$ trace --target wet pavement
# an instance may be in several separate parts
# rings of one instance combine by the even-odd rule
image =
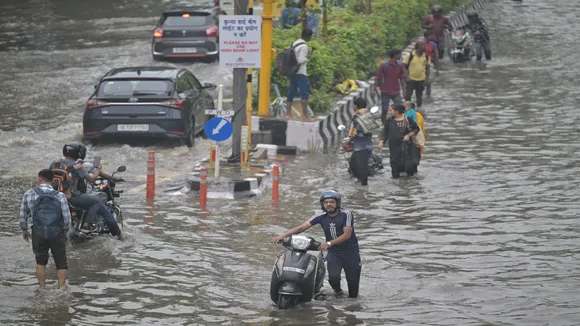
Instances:
[[[580,174],[577,133],[579,90],[574,79],[580,72],[576,62],[580,8],[568,0],[499,1],[488,4],[483,14],[492,29],[494,61],[453,65],[446,60],[430,101],[424,106],[428,143],[417,177],[392,180],[388,171],[371,179],[368,189],[359,186],[346,174],[346,163],[340,155],[308,154],[287,166],[280,190],[282,200],[276,208],[267,196],[237,200],[209,200],[207,213],[201,213],[195,195],[160,189],[153,204],[146,204],[144,188],[148,147],[111,144],[90,148],[90,155],[102,156],[106,171],[123,164],[128,166],[121,204],[125,213],[127,242],[101,239],[69,249],[69,292],[59,296],[54,289],[37,294],[33,253],[18,234],[18,208],[23,191],[33,184],[35,173],[60,155],[63,142],[80,137],[83,108],[96,80],[112,67],[127,65],[172,64],[189,68],[204,82],[231,84],[231,74],[212,63],[153,63],[150,53],[150,33],[160,11],[172,2],[135,1],[78,3],[73,1],[3,1],[0,7],[1,88],[0,115],[0,201],[0,324],[85,325],[95,324],[182,325],[191,324],[262,325],[576,325],[580,319],[580,253],[577,242],[580,225],[577,218]],[[346,206],[354,212],[364,262],[359,300],[329,298],[286,311],[277,311],[271,304],[268,293],[272,264],[279,247],[268,243],[272,236],[298,224],[316,212],[318,195],[326,187],[340,190]],[[207,155],[208,142],[201,139],[194,148],[157,146],[157,176],[165,188],[182,184],[197,160]],[[316,227],[308,232],[319,240],[324,234]]]

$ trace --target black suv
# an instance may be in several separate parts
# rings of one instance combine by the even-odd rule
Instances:
[[[193,146],[195,136],[203,131],[204,125],[208,118],[204,111],[215,107],[212,96],[205,90],[217,88],[214,84],[206,83],[202,85],[192,72],[184,68],[161,67],[127,67],[114,69],[106,73],[95,86],[95,90],[87,102],[83,120],[83,130],[84,140],[89,143],[93,143],[102,138],[108,136],[114,137],[125,136],[132,138],[161,138],[178,139],[189,147]]]
[[[209,11],[180,9],[169,9],[164,11],[153,32],[153,37],[151,49],[154,60],[161,60],[165,58],[204,57],[210,58],[213,61],[219,57],[219,33],[218,24],[219,20],[217,7]]]

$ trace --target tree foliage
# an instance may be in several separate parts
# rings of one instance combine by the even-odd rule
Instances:
[[[308,75],[311,88],[310,107],[316,112],[325,112],[331,109],[333,102],[341,95],[333,91],[335,80],[348,79],[366,80],[376,72],[380,60],[384,60],[387,52],[393,48],[404,48],[416,36],[421,32],[421,21],[428,12],[430,7],[434,2],[430,0],[372,0],[372,12],[368,15],[364,14],[366,5],[364,1],[351,0],[347,2],[345,8],[336,8],[328,11],[328,35],[315,38],[309,42],[309,46],[315,49],[308,63]],[[299,38],[302,27],[300,24],[292,29],[274,29],[273,46],[279,53],[290,46],[292,42]],[[278,84],[283,95],[286,91],[288,86],[287,78],[279,74],[275,66],[272,67],[272,83]],[[454,8],[462,0],[441,0],[436,2],[441,5],[446,12]],[[321,18],[318,25],[322,27]]]

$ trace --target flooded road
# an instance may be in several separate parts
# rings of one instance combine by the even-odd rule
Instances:
[[[153,64],[149,53],[150,31],[164,5],[147,1],[101,2],[84,15],[71,15],[75,8],[63,9],[62,2],[42,2],[33,10],[44,19],[21,18],[31,4],[3,5],[1,47],[8,45],[12,52],[2,52],[0,118],[1,177],[0,262],[0,324],[13,325],[37,323],[41,325],[211,325],[577,325],[580,318],[580,263],[578,206],[580,174],[577,133],[580,114],[575,107],[580,99],[580,91],[574,79],[580,72],[575,59],[580,47],[575,31],[580,28],[579,7],[567,0],[527,0],[520,4],[511,1],[491,2],[483,13],[491,28],[494,58],[490,63],[453,65],[447,61],[434,89],[433,100],[424,105],[428,142],[418,177],[391,180],[389,171],[372,179],[367,190],[348,177],[342,157],[311,154],[288,166],[281,184],[281,207],[273,208],[267,196],[238,201],[210,200],[207,214],[200,214],[195,195],[159,191],[154,206],[146,206],[143,188],[147,149],[114,144],[90,149],[90,154],[103,156],[108,171],[121,164],[128,165],[121,204],[125,212],[127,242],[101,239],[69,249],[69,295],[56,296],[54,291],[35,294],[34,259],[30,249],[18,234],[17,213],[22,194],[34,181],[34,174],[58,155],[65,140],[80,139],[80,123],[85,102],[96,79],[114,65]],[[327,187],[341,191],[346,206],[353,210],[364,262],[359,300],[329,298],[286,311],[276,311],[269,302],[268,289],[273,260],[280,247],[268,243],[271,237],[301,222],[316,212],[318,194]],[[158,178],[178,185],[199,157],[205,156],[207,144],[201,140],[195,148],[158,148]],[[216,65],[179,63],[192,69],[204,81],[228,84],[230,76]],[[25,25],[45,43],[31,44],[17,26]],[[308,232],[319,240],[324,234],[316,227]]]

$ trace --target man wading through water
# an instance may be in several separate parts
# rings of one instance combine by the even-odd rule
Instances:
[[[344,269],[346,276],[349,298],[355,298],[358,296],[362,264],[360,254],[358,240],[354,230],[355,224],[352,212],[342,207],[341,195],[335,191],[329,190],[322,193],[319,199],[320,206],[323,212],[313,216],[307,221],[285,233],[272,239],[272,243],[279,243],[285,238],[305,231],[314,225],[319,224],[325,233],[326,243],[322,243],[319,249],[328,251],[326,258],[328,274],[328,281],[337,296],[343,295],[343,291],[341,287],[341,271]]]
[[[368,112],[366,109],[367,105],[367,101],[361,97],[357,97],[353,102],[356,107],[356,109],[349,132],[349,136],[353,143],[353,153],[349,161],[349,166],[353,175],[361,182],[361,185],[368,186],[369,169],[368,165],[369,157],[372,153],[373,148],[372,133],[364,133],[363,129],[358,120],[360,116]]]
[[[20,213],[20,227],[23,233],[23,237],[26,242],[32,241],[32,246],[37,265],[36,272],[40,288],[44,288],[46,280],[46,268],[49,258],[49,250],[51,251],[57,270],[58,283],[59,289],[64,289],[66,280],[67,266],[66,246],[68,241],[71,222],[71,217],[67,200],[64,194],[53,189],[52,185],[54,176],[52,171],[45,169],[38,172],[38,186],[25,192],[21,206]],[[29,230],[28,218],[32,216],[31,233]]]
[[[387,61],[380,65],[376,75],[375,82],[372,87],[372,91],[373,97],[376,96],[377,85],[380,90],[381,104],[382,111],[381,114],[381,121],[384,123],[386,119],[389,105],[391,101],[395,104],[402,104],[401,90],[404,95],[406,92],[405,86],[406,81],[403,66],[399,61],[401,58],[401,49],[391,49],[389,53],[390,60]]]
[[[432,30],[434,36],[434,40],[437,44],[438,52],[438,56],[440,60],[444,57],[445,47],[445,29],[448,29],[450,31],[454,29],[448,18],[442,14],[442,8],[438,5],[434,5],[431,10],[431,14],[425,17],[422,25],[423,29]]]
[[[404,58],[403,63],[408,72],[408,78],[406,86],[406,100],[410,101],[414,91],[415,92],[417,101],[416,100],[417,107],[421,108],[423,101],[423,92],[425,88],[425,85],[429,83],[430,65],[429,58],[426,52],[426,42],[422,40],[416,42],[414,50]]]
[[[434,34],[430,31],[424,31],[424,37],[426,44],[426,52],[429,58],[430,62],[434,65],[435,71],[435,76],[439,76],[440,66],[440,61],[438,55],[438,47],[435,41]],[[434,78],[430,78],[428,83],[426,85],[426,95],[431,97],[431,86]]]

